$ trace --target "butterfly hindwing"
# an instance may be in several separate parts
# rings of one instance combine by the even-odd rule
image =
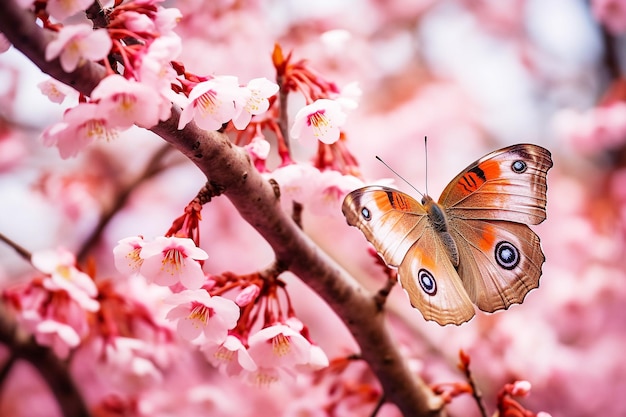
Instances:
[[[450,232],[456,242],[460,258],[458,272],[467,293],[472,301],[479,309],[489,312],[507,308],[513,303],[521,303],[528,292],[539,286],[542,265],[545,259],[540,247],[539,238],[528,226],[513,222],[452,219],[450,223]]]
[[[475,313],[473,305],[468,296],[458,275],[433,228],[428,226],[422,236],[411,248],[398,269],[399,281],[406,292],[412,305],[420,311],[426,320],[433,320],[441,325],[452,324],[458,325],[471,319]]]
[[[537,145],[525,144],[518,144],[495,151],[478,160],[469,166],[451,181],[440,196],[439,204],[446,208],[449,217],[507,220],[527,224],[538,224],[546,218],[546,210],[547,172],[553,164],[549,151]]]

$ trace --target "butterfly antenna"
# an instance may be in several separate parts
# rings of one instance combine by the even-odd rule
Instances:
[[[427,137],[426,135],[424,139],[425,153],[425,183],[426,195],[430,195],[428,193],[428,152],[427,141]]]
[[[376,159],[386,166],[392,172],[401,179],[413,189],[421,196],[424,196],[424,194],[414,187],[411,183],[398,173],[385,162],[378,156],[376,156]]]

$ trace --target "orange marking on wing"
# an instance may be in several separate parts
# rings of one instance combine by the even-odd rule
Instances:
[[[491,161],[486,161],[471,169],[462,176],[456,186],[463,195],[469,195],[475,191],[488,180],[496,178],[500,175],[500,169],[499,164],[495,161],[489,160]]]
[[[493,160],[489,160],[477,165],[483,172],[486,180],[494,179],[500,177],[501,171],[499,163]]]
[[[422,267],[432,272],[436,270],[436,264],[434,256],[422,252],[420,253],[421,257],[421,262],[420,262]]]
[[[493,248],[496,237],[496,231],[492,226],[486,225],[480,232],[480,240],[477,242],[481,250],[485,252]]]
[[[410,206],[408,202],[404,196],[402,194],[398,193],[392,193],[390,197],[394,200],[391,203],[392,206],[397,209],[402,211],[406,211],[408,210]]]
[[[393,208],[391,203],[387,195],[387,193],[383,192],[378,192],[380,193],[376,193],[374,197],[374,201],[376,205],[379,209],[383,211],[387,211]]]

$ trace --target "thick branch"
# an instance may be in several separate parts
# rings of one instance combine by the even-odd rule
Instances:
[[[31,363],[43,378],[56,398],[62,413],[66,417],[91,417],[87,407],[78,389],[71,378],[68,369],[67,364],[60,360],[49,348],[38,345],[32,338],[19,331],[17,324],[5,308],[4,304],[0,302],[0,342],[8,346],[11,351],[11,356],[9,360],[18,359],[23,359]]]
[[[177,128],[180,109],[173,108],[172,118],[155,126],[152,130],[190,159],[212,182],[224,187],[226,196],[230,199],[243,218],[253,226],[268,242],[274,250],[279,261],[322,296],[348,326],[361,348],[361,355],[369,364],[381,383],[387,400],[396,404],[405,416],[435,416],[444,415],[439,410],[441,403],[421,379],[410,372],[385,325],[384,316],[379,310],[373,296],[363,290],[359,284],[315,245],[282,210],[269,183],[256,171],[245,152],[231,143],[226,135],[216,132],[207,132],[199,129],[192,123],[180,132]],[[0,29],[10,41],[46,73],[88,95],[101,79],[103,72],[97,65],[86,65],[71,74],[66,74],[61,70],[58,61],[46,62],[43,57],[47,38],[28,13],[19,9],[12,1],[6,1],[0,16]]]

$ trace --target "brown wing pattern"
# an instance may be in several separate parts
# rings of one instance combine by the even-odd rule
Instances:
[[[349,193],[344,200],[342,210],[348,224],[356,227],[362,231],[367,239],[376,249],[387,264],[392,267],[398,267],[411,247],[421,236],[428,221],[424,207],[409,195],[387,187],[377,186],[368,186]]]
[[[459,220],[452,220],[451,225],[451,232],[457,244],[461,261],[459,265],[458,272],[469,297],[481,310],[489,312],[507,308],[513,303],[521,303],[529,291],[539,286],[542,265],[545,260],[538,237],[527,225],[503,221]]]
[[[458,325],[471,319],[475,314],[474,308],[455,269],[449,259],[434,230],[429,226],[418,241],[412,246],[398,269],[399,281],[406,292],[413,307],[417,308],[426,320],[432,320],[441,325],[452,324]]]
[[[518,144],[491,153],[471,164],[465,170],[449,183],[439,199],[439,204],[446,208],[448,216],[469,219],[487,219],[506,220],[528,224],[539,224],[546,218],[546,210],[547,172],[553,165],[550,152],[540,146],[528,144]]]
[[[420,310],[426,320],[433,320],[442,325],[453,323],[459,325],[474,316],[474,308],[465,291],[460,279],[428,218],[425,208],[413,198],[394,189],[376,186],[370,186],[353,191],[345,198],[342,210],[349,224],[360,229],[390,267],[398,267],[400,283],[408,294],[411,304]]]

